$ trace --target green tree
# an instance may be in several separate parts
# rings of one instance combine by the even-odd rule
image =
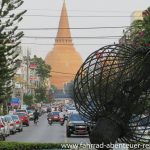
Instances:
[[[129,28],[131,34],[130,35],[130,43],[136,47],[146,46],[150,46],[150,6],[148,9],[143,12],[143,20],[135,20],[131,25]]]
[[[33,104],[33,95],[31,95],[25,94],[23,98],[24,99],[24,103],[29,106]]]
[[[47,88],[45,87],[39,87],[35,89],[35,97],[37,102],[46,102],[47,100]]]
[[[20,32],[17,31],[18,27],[18,23],[23,19],[22,17],[26,10],[24,11],[19,12],[21,13],[16,14],[14,10],[15,10],[23,4],[23,1],[21,0],[1,0],[0,5],[0,98],[5,106],[4,105],[4,109],[7,103],[6,100],[10,96],[12,89],[12,78],[14,77],[15,73],[16,65],[15,65],[18,54],[17,48],[21,42],[20,41],[21,37],[23,36],[23,32],[22,31]]]
[[[143,12],[143,30],[144,28],[143,33],[143,45],[146,46],[144,45],[149,46],[150,46],[150,6],[148,9]]]
[[[48,80],[50,76],[50,72],[51,68],[49,65],[47,65],[43,59],[36,56],[34,56],[34,57],[31,61],[31,63],[36,64],[37,68],[36,69],[36,73],[38,76],[40,80],[39,86],[35,89],[35,97],[37,101],[37,102],[46,101],[44,102],[48,101],[49,93],[49,91],[47,91],[47,80]]]
[[[41,58],[39,58],[35,55],[33,59],[32,58],[31,63],[33,63],[37,65],[36,72],[40,79],[40,86],[45,86],[47,78],[51,77],[50,76],[50,73],[51,67],[45,63],[45,61]]]

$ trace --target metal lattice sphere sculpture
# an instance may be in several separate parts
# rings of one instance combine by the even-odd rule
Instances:
[[[90,135],[90,141],[97,144],[104,143],[114,143],[118,141],[125,143],[139,143],[137,142],[149,143],[150,141],[150,78],[150,49],[146,48],[137,49],[121,45],[108,45],[92,53],[85,61],[81,67],[76,75],[74,83],[74,93],[75,103],[76,107],[80,114],[93,124],[96,124]]]

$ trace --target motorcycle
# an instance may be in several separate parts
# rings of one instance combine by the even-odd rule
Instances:
[[[62,126],[64,123],[64,118],[60,118],[60,125]]]
[[[51,118],[47,118],[49,126],[50,125],[52,125],[52,119]]]

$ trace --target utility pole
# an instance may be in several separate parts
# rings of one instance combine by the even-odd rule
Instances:
[[[30,54],[28,49],[27,51],[27,56],[26,60],[27,66],[27,93],[29,93],[29,72],[30,58]]]
[[[21,102],[21,106],[22,106],[24,102],[23,103],[24,93],[23,84],[21,84],[20,91],[21,89],[20,96]]]

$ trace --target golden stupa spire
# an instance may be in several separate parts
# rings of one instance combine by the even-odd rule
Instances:
[[[56,39],[55,40],[55,44],[52,50],[47,55],[45,60],[46,64],[50,65],[52,69],[51,73],[50,73],[52,77],[50,77],[50,79],[51,85],[55,85],[57,88],[62,90],[63,89],[65,84],[70,82],[70,81],[74,79],[74,76],[80,67],[82,63],[82,59],[81,57],[74,47],[73,43],[72,42],[71,34],[69,26],[68,17],[67,13],[66,4],[64,0],[59,23],[59,26]],[[69,75],[64,75],[60,73],[69,73]]]
[[[65,0],[64,0],[62,9],[59,23],[59,26],[56,39],[55,40],[55,45],[60,44],[65,44],[63,45],[68,44],[72,44],[72,40],[69,26],[67,11],[66,6]]]

